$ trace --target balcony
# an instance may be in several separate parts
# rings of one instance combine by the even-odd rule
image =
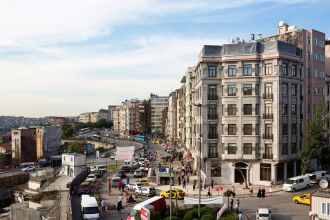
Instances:
[[[208,139],[218,139],[218,134],[208,134]]]
[[[273,97],[273,93],[266,93],[264,94],[263,95],[263,99],[271,99],[272,101]]]
[[[273,140],[273,134],[263,134],[263,139]]]
[[[208,154],[208,158],[218,158],[218,152],[209,152]]]
[[[208,95],[208,100],[218,100],[218,95]]]
[[[261,158],[266,159],[273,159],[273,154],[265,153],[262,154],[263,157]]]
[[[218,115],[216,114],[208,114],[208,119],[211,120],[217,120],[218,119]]]
[[[273,119],[273,113],[265,113],[267,114],[263,114],[263,119]]]

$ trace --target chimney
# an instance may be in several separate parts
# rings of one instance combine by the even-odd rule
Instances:
[[[255,39],[255,34],[251,34],[251,40],[254,41]]]
[[[288,30],[289,25],[284,21],[280,21],[278,25],[278,34],[283,34],[287,32]]]

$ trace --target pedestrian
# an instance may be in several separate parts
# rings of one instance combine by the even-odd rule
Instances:
[[[237,201],[235,205],[236,212],[239,213],[240,202],[238,198]]]
[[[127,184],[129,184],[129,182],[130,178],[128,176],[127,178]]]
[[[187,182],[189,185],[189,173],[187,176]]]
[[[232,186],[233,197],[235,198],[236,194],[235,192],[235,188],[236,187]]]
[[[263,198],[264,196],[265,198],[265,188],[262,188],[261,193]]]
[[[181,184],[181,178],[182,177],[178,176],[178,182],[180,186]]]
[[[214,187],[214,181],[212,177],[211,179],[211,184],[212,190]]]
[[[183,188],[186,188],[186,181],[187,180],[183,179]]]
[[[196,185],[195,181],[193,184],[193,191],[195,191]]]
[[[250,193],[250,197],[253,197],[253,188],[251,186]]]
[[[118,189],[119,192],[121,190],[122,182],[120,180],[117,185]]]
[[[118,213],[121,213],[122,205],[122,200],[123,198],[121,193],[118,197],[117,208]]]
[[[121,191],[124,192],[125,188],[125,184],[122,183],[121,187]]]
[[[105,212],[106,206],[106,202],[103,198],[101,202],[102,212]]]
[[[209,186],[208,192],[206,196],[207,197],[209,197],[210,199],[211,195],[210,188]]]
[[[271,197],[272,195],[272,188],[273,187],[269,188],[269,191]]]
[[[272,179],[271,182],[271,187],[275,187],[275,179]]]
[[[241,212],[239,212],[238,216],[238,220],[243,220],[243,216]]]
[[[261,197],[261,189],[259,188],[258,190],[257,197]]]
[[[233,211],[233,201],[234,203],[233,199],[231,199],[230,204],[230,209],[232,213]]]

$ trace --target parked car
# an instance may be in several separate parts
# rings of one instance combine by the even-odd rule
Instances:
[[[259,208],[256,212],[256,219],[259,220],[271,220],[271,211],[269,209],[265,208]]]
[[[143,171],[139,169],[138,169],[134,171],[133,177],[138,178],[144,177],[143,176]]]
[[[128,190],[134,190],[134,191],[139,188],[142,187],[144,187],[144,184],[142,183],[130,183],[132,184],[127,184],[126,187]]]
[[[173,189],[171,193],[169,189],[168,191],[164,191],[160,193],[160,196],[163,198],[170,198],[170,197],[174,199],[183,199],[185,195],[181,193],[178,193],[175,191]]]
[[[97,178],[101,178],[103,176],[104,172],[101,170],[95,170],[94,173],[96,177]]]
[[[313,172],[305,175],[308,175],[310,177],[311,183],[317,183],[322,179],[330,180],[330,176],[327,171],[315,171]]]
[[[310,180],[309,176],[305,175],[301,176],[299,176],[287,179],[283,185],[282,190],[285,191],[290,191],[294,192],[301,189],[308,188],[310,187]]]
[[[92,173],[87,176],[85,181],[93,183],[96,181],[96,177],[95,173]]]
[[[102,158],[106,158],[110,156],[110,153],[108,152],[106,153],[104,153],[99,156]]]
[[[123,179],[124,178],[126,178],[126,172],[122,170],[120,170],[115,174],[118,176]]]
[[[91,192],[91,186],[89,182],[83,182],[79,185],[78,190],[78,195],[81,196],[83,194],[90,194]]]
[[[134,164],[130,166],[130,173],[132,173],[132,175],[137,168],[138,170],[138,166]]]
[[[149,197],[150,196],[156,196],[156,189],[153,187],[139,187],[141,188],[137,188],[135,191],[136,194],[140,195],[144,195]]]
[[[144,185],[144,186],[148,186],[151,184],[145,179],[140,179],[136,182],[141,183],[145,184]]]
[[[22,169],[23,172],[35,171],[36,169],[36,167],[34,166],[29,166]]]
[[[292,199],[294,203],[295,202],[297,204],[305,204],[310,205],[311,203],[311,195],[310,193],[306,193],[306,194],[299,196],[292,197],[294,198]]]
[[[121,169],[122,170],[126,172],[126,173],[130,172],[130,167],[128,166],[122,166]]]
[[[115,159],[115,155],[113,154],[111,154],[110,159]]]
[[[177,188],[173,188],[172,191],[178,194],[182,197],[186,196],[185,195],[185,192],[182,190]]]

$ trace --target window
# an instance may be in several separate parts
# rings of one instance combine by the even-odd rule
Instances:
[[[258,143],[255,144],[255,149],[256,157],[259,158],[260,156],[260,144]]]
[[[282,155],[288,155],[288,144],[287,143],[283,143],[282,146]]]
[[[216,119],[218,118],[217,113],[217,105],[213,104],[209,104],[208,107],[208,119]]]
[[[259,90],[259,84],[255,84],[255,95],[259,95],[260,91]]]
[[[221,165],[220,161],[216,160],[211,160],[211,176],[214,177],[221,177]]]
[[[322,203],[322,214],[325,215],[327,214],[326,210],[327,206],[326,208],[327,203]]]
[[[265,75],[271,75],[272,73],[272,64],[266,64],[265,69]]]
[[[221,126],[221,134],[224,135],[225,134],[224,130],[225,132],[225,125],[223,123]]]
[[[228,143],[228,154],[236,154],[236,143]]]
[[[296,115],[297,113],[297,105],[296,104],[292,104],[291,107],[291,115]]]
[[[228,96],[236,96],[236,85],[228,85]]]
[[[282,94],[284,95],[288,95],[288,84],[284,83],[282,85]]]
[[[297,76],[297,66],[296,65],[292,65],[291,71],[291,75],[295,77]]]
[[[282,65],[281,63],[280,70],[282,75],[288,75],[288,64],[287,63],[283,63]]]
[[[211,84],[209,84],[208,87],[208,100],[216,100],[218,99],[217,92],[217,85]]]
[[[291,154],[296,154],[297,152],[297,144],[298,143],[294,142],[292,143],[291,144]]]
[[[255,124],[255,135],[259,135],[260,133],[260,129],[259,124]]]
[[[237,70],[235,65],[229,65],[228,68],[228,75],[229,77],[233,77],[237,75]]]
[[[244,124],[243,127],[243,135],[252,135],[252,124]]]
[[[218,143],[209,143],[208,156],[210,158],[216,158],[218,157],[217,144]]]
[[[286,123],[282,123],[282,135],[288,135],[288,124]]]
[[[228,124],[228,135],[236,135],[236,124]]]
[[[263,118],[268,119],[272,119],[273,115],[272,114],[272,105],[270,104],[266,104],[265,107],[265,117]]]
[[[228,115],[236,115],[236,104],[228,104]]]
[[[211,77],[216,77],[217,76],[216,67],[214,66],[209,66],[208,69],[208,76]]]
[[[288,105],[287,104],[283,104],[282,107],[282,115],[287,115],[288,113]]]
[[[263,181],[271,181],[271,164],[267,164],[261,163],[260,166],[260,180]]]
[[[252,65],[250,64],[244,64],[243,67],[243,76],[252,76]]]
[[[268,99],[272,99],[272,84],[271,83],[267,83],[266,85],[265,83],[265,98]]]
[[[244,143],[243,146],[243,154],[252,154],[252,143]]]
[[[260,71],[259,64],[255,64],[255,76],[259,76],[260,75]]]
[[[292,84],[291,87],[291,95],[293,96],[297,96],[297,85],[296,84]]]
[[[310,96],[311,92],[311,87],[308,87],[308,93]]]
[[[221,114],[224,115],[225,109],[225,105],[223,103],[221,106]]]
[[[296,135],[297,133],[297,124],[291,124],[291,133],[292,135]]]
[[[265,124],[265,135],[264,139],[272,139],[272,134],[273,136],[272,131],[272,124]]]
[[[218,137],[217,128],[217,124],[209,124],[208,137],[210,139],[217,139]]]
[[[252,95],[252,84],[243,84],[243,95]]]
[[[260,109],[259,104],[256,104],[255,109],[255,114],[258,115],[259,115],[260,111]]]
[[[252,115],[252,104],[244,104],[243,107],[243,114],[246,115]]]

